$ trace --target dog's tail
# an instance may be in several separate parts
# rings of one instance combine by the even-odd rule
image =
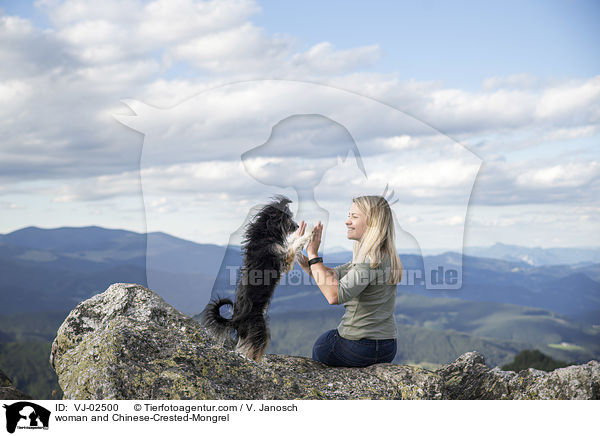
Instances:
[[[213,334],[223,340],[235,332],[234,320],[225,318],[220,314],[220,308],[223,306],[228,305],[233,308],[233,302],[229,299],[223,298],[209,302],[202,313],[202,325],[213,332]]]

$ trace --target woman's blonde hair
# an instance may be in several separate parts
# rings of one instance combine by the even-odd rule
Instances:
[[[392,212],[388,202],[383,196],[361,196],[352,199],[361,212],[365,214],[366,218],[366,228],[360,240],[355,242],[353,248],[353,262],[357,263],[364,262],[368,254],[371,260],[370,267],[374,268],[381,264],[384,257],[388,256],[391,264],[389,284],[396,284],[400,282],[402,277],[403,267],[395,247],[395,227]]]

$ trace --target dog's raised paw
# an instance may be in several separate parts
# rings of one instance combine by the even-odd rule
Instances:
[[[311,240],[315,230],[315,228],[313,225],[309,225],[306,229],[305,233],[300,239],[300,245],[299,249],[302,250],[310,240]]]

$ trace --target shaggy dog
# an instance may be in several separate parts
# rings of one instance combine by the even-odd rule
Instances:
[[[288,205],[292,201],[284,196],[275,196],[273,201],[262,208],[247,225],[242,243],[243,265],[238,279],[235,304],[229,299],[224,298],[211,301],[204,310],[202,316],[202,323],[222,340],[237,332],[237,351],[254,360],[260,360],[269,343],[270,337],[267,321],[265,317],[270,301],[282,275],[290,271],[296,258],[312,236],[313,228],[308,229],[304,236],[298,238],[294,232],[298,229],[298,225],[293,219]],[[225,305],[233,306],[233,316],[229,320],[220,315],[220,308]]]

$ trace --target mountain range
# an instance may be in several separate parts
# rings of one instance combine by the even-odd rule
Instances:
[[[235,288],[232,271],[241,264],[240,248],[236,246],[225,247],[211,244],[199,244],[159,232],[145,234],[93,226],[50,229],[28,227],[0,236],[0,313],[69,310],[79,302],[105,289],[114,282],[134,282],[147,286],[148,271],[146,265],[160,266],[160,271],[150,271],[155,281],[151,284],[169,304],[190,315],[200,312],[213,295],[231,295]],[[600,325],[600,264],[587,261],[571,265],[532,265],[521,260],[508,260],[462,255],[463,285],[459,290],[428,290],[419,285],[399,284],[399,292],[439,298],[456,298],[472,301],[484,301],[540,308]],[[322,308],[324,301],[315,285],[302,278],[304,285],[293,284],[290,276],[289,284],[282,280],[270,310],[281,311]],[[423,269],[423,258],[416,254],[399,254],[405,269]],[[461,254],[448,252],[428,257],[444,265],[455,265],[461,261]],[[339,251],[326,256],[326,262],[333,265],[347,262],[352,257],[350,252]],[[146,244],[152,238],[152,257],[146,257]]]
[[[600,247],[551,247],[547,248],[537,247],[527,247],[498,243],[488,247],[465,247],[462,252],[471,256],[485,257],[513,261],[521,261],[534,266],[551,265],[587,265],[596,263],[600,263]]]
[[[57,386],[55,376],[48,365],[49,346],[62,320],[78,303],[106,290],[112,283],[123,282],[148,286],[148,277],[153,277],[152,288],[172,306],[189,315],[199,314],[212,296],[229,296],[234,294],[235,278],[230,269],[241,264],[241,247],[194,243],[159,232],[145,234],[93,226],[50,229],[28,227],[0,236],[0,367],[11,376],[19,389],[44,397]],[[398,325],[398,352],[395,361],[433,368],[452,361],[465,352],[476,350],[484,354],[491,365],[501,365],[509,362],[520,350],[535,348],[556,359],[571,362],[583,362],[600,358],[600,265],[590,257],[575,263],[533,265],[529,262],[458,254],[452,251],[429,256],[399,253],[404,269],[423,270],[424,260],[429,259],[449,267],[463,261],[462,289],[441,291],[404,283],[399,285],[395,315]],[[310,356],[312,343],[323,331],[337,327],[343,307],[329,306],[316,286],[297,268],[286,276],[276,291],[269,310],[272,341],[267,353]],[[352,253],[338,249],[325,255],[326,263],[331,266],[349,261]],[[150,255],[145,252],[150,240],[153,249]]]

